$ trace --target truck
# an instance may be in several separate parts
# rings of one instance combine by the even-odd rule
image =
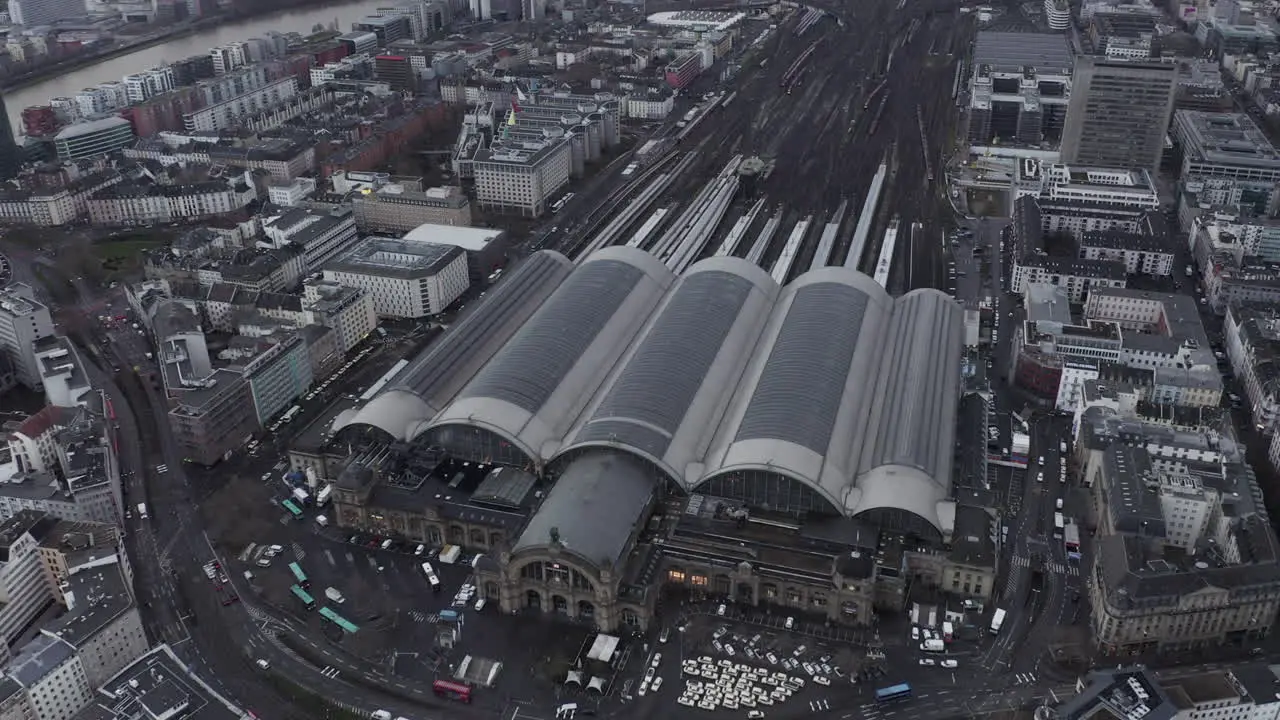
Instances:
[[[1194,274],[1194,269],[1193,265],[1189,264],[1185,266],[1184,273],[1186,277],[1192,277]]]
[[[148,519],[148,515],[146,503],[139,503],[137,507],[137,511],[140,518],[144,520]]]
[[[316,495],[315,501],[316,507],[324,507],[330,500],[332,493],[332,486],[328,484],[324,484],[319,490]]]
[[[453,545],[448,545],[439,553],[439,561],[443,564],[452,564],[456,562],[461,553],[461,547]]]
[[[944,642],[952,642],[954,638],[954,628],[952,622],[948,620],[943,622],[942,630]]]
[[[303,505],[308,505],[311,499],[310,495],[303,487],[295,487],[292,492],[293,498]]]
[[[329,523],[327,516],[323,515],[316,515],[315,520],[316,524],[321,527],[327,527]]]
[[[928,639],[921,643],[920,648],[923,651],[933,653],[941,653],[945,652],[945,644],[943,640],[935,638],[931,639]]]
[[[990,632],[993,635],[997,635],[1002,627],[1006,614],[1006,610],[997,608],[995,611],[991,621]]]
[[[327,587],[325,590],[325,596],[331,601],[335,603],[341,604],[345,602],[345,598],[340,591],[333,587]]]
[[[1065,454],[1067,453],[1067,444],[1065,440],[1061,440],[1059,444],[1060,453]]]

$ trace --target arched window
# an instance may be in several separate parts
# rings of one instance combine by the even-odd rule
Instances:
[[[595,609],[594,605],[591,602],[583,600],[578,602],[577,609],[579,618],[590,621],[594,619]]]
[[[483,588],[484,590],[484,597],[492,599],[496,599],[499,594],[499,587],[497,583],[491,581],[485,583]]]
[[[541,610],[542,603],[540,594],[535,590],[529,590],[526,594],[526,608],[534,610]]]
[[[502,544],[502,534],[498,532],[491,532],[489,535],[489,547],[496,547]]]
[[[443,545],[443,536],[440,527],[435,525],[429,525],[427,531],[427,539],[429,544],[437,546]]]
[[[633,610],[624,608],[621,613],[621,617],[623,624],[631,626],[637,626],[641,623],[639,617]]]
[[[552,608],[555,613],[563,615],[568,615],[568,601],[563,596],[557,595],[552,596]]]
[[[520,576],[525,579],[540,582],[542,581],[544,576],[543,571],[543,564],[540,562],[533,562],[527,564],[520,569]]]
[[[459,545],[464,544],[466,536],[464,528],[459,525],[451,525],[448,530],[449,543]]]
[[[576,570],[571,570],[571,578],[572,586],[575,590],[594,591],[593,585],[588,578]]]
[[[473,547],[485,547],[486,535],[484,531],[479,529],[472,529],[470,532],[470,541]]]

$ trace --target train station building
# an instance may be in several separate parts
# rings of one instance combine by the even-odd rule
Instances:
[[[776,606],[852,624],[869,622],[875,609],[900,610],[915,584],[964,597],[986,598],[992,590],[997,522],[983,502],[958,501],[952,487],[961,378],[962,310],[941,291],[917,290],[895,299],[866,275],[839,266],[813,270],[782,286],[750,261],[730,257],[702,260],[677,277],[658,258],[638,249],[611,246],[576,264],[549,250],[530,256],[370,402],[341,412],[326,435],[324,447],[301,450],[324,477],[334,479],[334,521],[344,527],[436,545],[456,544],[480,554],[474,563],[480,592],[507,612],[542,611],[607,628],[647,626],[662,585],[680,585],[693,595],[754,606]]]

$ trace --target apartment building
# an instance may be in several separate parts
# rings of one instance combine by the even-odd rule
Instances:
[[[54,589],[49,583],[39,549],[40,544],[57,524],[57,519],[45,513],[33,511],[21,511],[0,523],[0,549],[4,550],[0,563],[0,635],[6,644],[12,644],[42,612],[54,603]]]
[[[1272,304],[1235,303],[1229,306],[1224,319],[1223,333],[1226,352],[1236,378],[1244,388],[1249,411],[1256,428],[1266,435],[1275,434],[1280,428],[1280,315]]]
[[[72,644],[51,635],[39,634],[23,646],[10,662],[7,674],[25,690],[34,713],[34,720],[70,720],[91,702],[93,692],[82,662]]]
[[[1123,350],[1120,362],[1131,368],[1149,370],[1155,374],[1151,401],[1162,404],[1195,407],[1216,407],[1220,405],[1223,391],[1222,380],[1195,302],[1191,296],[1121,288],[1093,291],[1085,304],[1084,316],[1091,321],[1110,322],[1121,328]]]
[[[138,606],[133,597],[125,569],[121,562],[123,555],[122,551],[99,558],[85,558],[83,564],[71,567],[71,573],[64,581],[61,589],[66,612],[40,630],[44,635],[55,638],[70,645],[78,659],[90,688],[99,687],[146,652],[149,647]]]
[[[198,708],[198,720],[240,720],[251,716],[249,712],[236,706],[190,670],[188,664],[179,659],[168,645],[160,645],[132,663],[113,677],[94,694],[95,710],[92,717],[76,720],[135,720],[139,718],[187,718],[192,708]]]
[[[460,187],[437,187],[419,191],[408,190],[399,184],[389,183],[373,191],[356,194],[351,198],[357,226],[362,233],[405,233],[425,223],[445,225],[470,226],[472,221],[470,201]]]
[[[283,411],[310,388],[313,380],[312,369],[306,343],[300,334],[290,333],[283,338],[267,344],[259,354],[244,365],[243,376],[248,387],[258,425],[265,425],[270,419]]]
[[[241,211],[257,199],[255,185],[247,172],[242,176],[201,182],[172,185],[122,183],[104,189],[93,195],[87,202],[90,222],[99,225],[134,225],[196,220],[221,216]]]
[[[303,291],[304,308],[308,315],[309,323],[331,328],[336,334],[340,353],[347,353],[376,329],[378,321],[373,295],[362,288],[346,286],[334,281],[319,279],[311,279],[304,284]]]
[[[1047,164],[1031,157],[1018,160],[1013,180],[1014,196],[1033,195],[1042,201],[1050,203],[1078,203],[1111,207],[1157,210],[1160,206],[1159,194],[1150,173],[1144,169],[1093,167],[1085,165],[1077,166],[1059,163]]]
[[[1262,494],[1238,444],[1224,441],[1213,427],[1181,428],[1140,420],[1103,403],[1083,405],[1076,413],[1076,459],[1082,469],[1082,483],[1090,487],[1096,522],[1096,562],[1089,585],[1092,611],[1091,629],[1096,646],[1105,654],[1116,655],[1153,651],[1191,650],[1225,644],[1248,644],[1266,637],[1280,607],[1280,546],[1261,506]]]
[[[474,175],[477,200],[481,207],[497,212],[512,213],[527,217],[539,217],[547,212],[552,201],[569,184],[572,155],[569,143],[562,138],[555,138],[539,143],[522,143],[511,148],[497,142],[492,148],[477,150],[470,164]]]
[[[65,225],[87,216],[88,199],[99,191],[122,181],[122,175],[116,172],[93,173],[61,187],[0,191],[0,222],[45,227],[52,227]]]
[[[364,289],[372,298],[377,316],[397,318],[420,318],[441,313],[468,289],[470,281],[466,254],[459,247],[411,240],[372,237],[365,239],[326,265],[324,271],[324,279],[342,285]]]
[[[298,208],[292,208],[282,214],[264,221],[263,231],[267,239],[278,248],[291,243],[301,247],[307,272],[315,271],[339,253],[351,246],[357,238],[357,228],[353,212],[347,208],[337,208],[327,211]]]
[[[191,389],[203,388],[213,370],[212,364],[200,318],[195,311],[183,302],[174,300],[161,300],[150,308],[149,319],[156,350],[156,359],[166,394],[170,397],[176,397]]]
[[[41,338],[35,341],[33,351],[40,373],[46,400],[50,405],[65,407],[75,407],[87,405],[95,401],[93,390],[78,350],[66,336],[55,335]]]
[[[183,115],[184,128],[188,132],[215,132],[234,129],[243,118],[258,115],[292,99],[298,95],[297,77],[289,76],[220,102],[214,103],[195,111]]]
[[[1122,262],[1128,275],[1142,275],[1167,277],[1174,273],[1175,249],[1171,243],[1160,237],[1143,233],[1130,233],[1118,231],[1086,231],[1080,239],[1080,258],[1089,260]]]
[[[35,299],[34,289],[23,283],[14,283],[0,290],[0,348],[9,359],[19,382],[32,389],[41,389],[43,385],[41,368],[35,357],[34,348],[36,340],[54,335],[51,313],[47,307]]]
[[[245,439],[259,429],[253,398],[241,372],[221,367],[208,377],[206,387],[187,391],[174,401],[175,406],[168,416],[176,441],[183,456],[198,464],[211,466],[244,443]]]
[[[1081,302],[1088,293],[1095,288],[1124,287],[1126,283],[1126,271],[1123,263],[1112,260],[1090,259],[1049,255],[1046,250],[1045,235],[1039,204],[1034,196],[1024,195],[1015,201],[1012,225],[1008,228],[1008,240],[1012,243],[1014,259],[1011,287],[1014,292],[1025,293],[1029,284],[1051,284],[1064,288],[1072,302]]]

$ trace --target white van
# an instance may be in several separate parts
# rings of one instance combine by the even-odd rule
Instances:
[[[1059,497],[1056,501],[1056,509],[1058,510],[1062,510],[1063,508],[1063,499]]]
[[[390,549],[394,541],[391,539],[385,539],[381,545],[381,550],[385,551]]]

